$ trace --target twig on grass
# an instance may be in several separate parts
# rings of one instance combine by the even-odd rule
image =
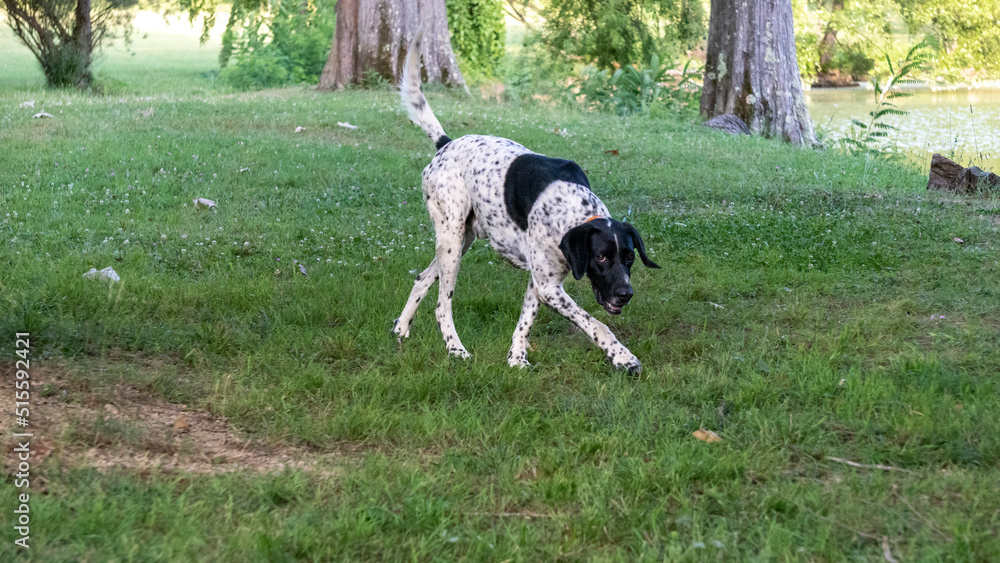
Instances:
[[[908,473],[912,473],[912,471],[906,469],[880,464],[862,464],[846,459],[835,457],[825,457],[824,459],[831,461],[848,465],[853,467],[867,469],[877,469],[889,471],[898,471]]]
[[[894,483],[892,490],[893,495],[903,502],[909,509],[935,532],[943,537],[949,544],[955,540],[938,528],[927,518],[920,513],[903,497],[898,493],[898,488]]]
[[[796,506],[808,513],[816,517],[836,525],[849,531],[859,536],[876,541],[877,542],[886,536],[880,536],[859,531],[854,529],[847,525],[828,517],[819,514],[805,507],[800,504],[796,503]]]
[[[528,519],[537,518],[546,518],[550,515],[541,514],[528,511],[523,512],[501,512],[497,513],[491,512],[473,512],[468,514],[475,516],[502,517],[519,517]]]
[[[891,552],[889,541],[887,536],[883,535],[881,539],[881,545],[883,552],[883,556],[888,563],[898,563],[898,560],[894,558]]]

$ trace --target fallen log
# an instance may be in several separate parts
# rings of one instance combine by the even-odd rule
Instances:
[[[940,190],[969,195],[978,195],[983,193],[1000,191],[1000,178],[997,174],[984,171],[978,167],[972,166],[967,168],[935,152],[932,157],[929,174],[928,190]]]

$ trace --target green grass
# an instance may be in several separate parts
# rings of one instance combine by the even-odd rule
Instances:
[[[350,452],[348,468],[207,476],[123,470],[102,473],[50,459],[42,466],[49,492],[32,495],[32,549],[19,555],[41,561],[114,560],[703,560],[874,560],[882,557],[882,535],[900,560],[988,560],[1000,558],[998,476],[1000,457],[1000,328],[996,202],[947,198],[925,192],[922,172],[835,153],[796,150],[768,140],[729,137],[668,116],[627,119],[433,94],[429,100],[451,137],[480,132],[509,137],[539,152],[577,160],[615,216],[635,222],[660,270],[635,269],[636,297],[620,318],[599,311],[586,282],[567,281],[570,294],[607,324],[645,365],[640,380],[612,371],[600,351],[566,321],[543,308],[532,333],[531,370],[509,370],[505,358],[527,279],[479,242],[463,261],[455,304],[456,327],[474,357],[466,362],[448,358],[429,305],[419,310],[410,339],[400,349],[388,331],[407,298],[414,276],[432,257],[434,236],[417,186],[433,149],[388,92],[353,91],[321,96],[304,87],[239,95],[212,92],[210,79],[196,73],[150,90],[123,70],[122,94],[100,96],[9,87],[0,91],[0,325],[7,330],[0,357],[12,361],[13,331],[31,332],[34,355],[50,371],[64,370],[96,390],[127,382],[155,395],[225,416],[238,429],[271,444],[291,444],[321,453]],[[113,266],[123,281],[112,287],[80,277],[88,268]],[[853,469],[828,458],[895,465],[907,472]],[[724,441],[708,445],[690,436],[700,426],[718,432]],[[0,559],[11,560],[13,532],[3,525]],[[95,430],[140,444],[126,427]],[[4,508],[12,505],[16,490],[6,481],[0,488]],[[215,211],[193,209],[196,196],[218,201]],[[18,109],[18,102],[34,98],[35,109]],[[31,120],[42,109],[56,118]]]

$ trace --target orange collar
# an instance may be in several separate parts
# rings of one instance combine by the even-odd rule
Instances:
[[[603,218],[602,216],[598,215],[594,215],[587,219],[584,223],[587,223],[594,220]]]

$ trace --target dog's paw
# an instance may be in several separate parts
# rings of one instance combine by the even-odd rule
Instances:
[[[471,355],[464,347],[460,347],[456,348],[448,347],[448,353],[453,356],[463,359],[467,359],[471,357]]]
[[[521,369],[530,368],[531,364],[527,360],[525,356],[521,358],[512,358],[508,359],[509,367]]]
[[[404,339],[409,338],[409,323],[405,326],[401,325],[398,318],[394,322],[392,330],[391,328],[391,333],[397,336],[397,340],[400,342]]]
[[[633,355],[629,354],[628,356],[621,356],[616,358],[612,358],[612,363],[615,368],[626,371],[631,376],[638,376],[641,374],[642,366],[638,359]]]
[[[527,368],[532,366],[527,360],[527,350],[517,351],[511,349],[507,355],[508,365],[515,368]]]

